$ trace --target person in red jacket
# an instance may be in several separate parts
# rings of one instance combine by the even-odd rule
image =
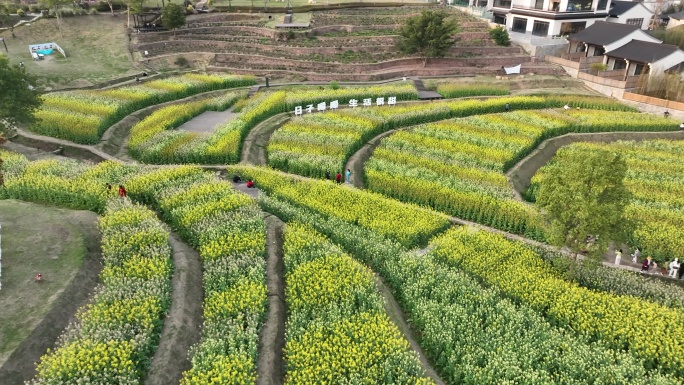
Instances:
[[[341,180],[342,176],[340,172],[338,172],[336,176],[336,181],[337,183],[341,183]]]
[[[120,198],[126,198],[127,196],[127,192],[123,185],[119,185],[118,193]]]
[[[253,188],[254,186],[254,182],[250,179],[249,179],[246,185],[249,188]]]

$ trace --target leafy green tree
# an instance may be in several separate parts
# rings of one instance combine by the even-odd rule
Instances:
[[[186,13],[185,9],[181,6],[177,4],[173,3],[169,3],[162,11],[162,23],[164,27],[170,30],[174,30],[174,37],[176,28],[183,26],[186,22]]]
[[[423,66],[427,64],[429,58],[444,57],[445,55],[455,42],[452,36],[457,32],[458,28],[457,24],[452,20],[446,12],[439,10],[424,10],[421,14],[407,19],[404,25],[400,28],[399,32],[400,38],[398,42],[398,47],[403,53],[410,54],[418,54],[423,60]]]
[[[579,252],[586,250],[588,254],[584,264],[589,266],[599,264],[611,241],[622,241],[632,226],[623,214],[632,197],[624,182],[627,171],[627,163],[619,154],[603,152],[595,152],[588,155],[585,153],[564,157],[552,164],[547,175],[541,185],[537,198],[537,203],[544,211],[551,224],[550,231],[550,241],[559,246],[565,246],[573,252],[574,262],[569,271],[570,278],[574,280],[574,270]]]
[[[510,42],[510,37],[506,29],[502,26],[497,26],[497,27],[489,30],[489,34],[491,39],[498,45],[503,46],[510,46],[511,40]]]
[[[37,92],[33,90],[36,83],[36,78],[26,72],[25,68],[15,65],[9,65],[9,59],[4,55],[0,54],[0,131],[6,131],[20,123],[31,123],[34,119],[33,114],[34,110],[40,106],[41,100]]]

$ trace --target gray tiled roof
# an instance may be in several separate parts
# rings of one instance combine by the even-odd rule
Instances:
[[[639,2],[633,1],[612,1],[609,9],[609,13],[610,17],[617,17],[621,15],[639,4]]]
[[[615,57],[645,63],[652,63],[664,58],[677,51],[679,51],[679,47],[674,45],[658,43],[646,42],[637,40],[633,40],[628,43],[612,51],[606,53],[607,56]]]
[[[606,45],[616,41],[634,31],[640,29],[640,27],[635,25],[630,25],[601,21],[596,21],[594,24],[579,32],[569,36],[568,40],[584,42],[589,44],[598,45]]]

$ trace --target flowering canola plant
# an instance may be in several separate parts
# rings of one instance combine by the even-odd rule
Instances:
[[[207,75],[190,73],[179,76],[145,82],[137,85],[104,90],[90,90],[50,93],[43,96],[43,106],[34,114],[39,121],[30,128],[33,132],[84,144],[95,144],[107,128],[132,112],[153,105],[208,91],[253,85],[256,79],[252,76],[236,75]]]
[[[504,295],[541,312],[553,323],[564,328],[569,328],[590,339],[599,339],[615,350],[626,350],[643,360],[647,368],[656,368],[667,373],[672,373],[680,377],[684,376],[684,343],[679,339],[667,337],[684,332],[684,319],[681,312],[639,299],[593,291],[563,279],[533,251],[522,243],[510,241],[496,234],[464,228],[450,230],[432,242],[436,257],[447,264],[455,266],[479,278],[486,284],[497,288]]]
[[[663,262],[672,258],[684,259],[684,198],[684,184],[682,160],[684,159],[684,141],[653,140],[644,142],[622,141],[607,144],[591,143],[575,143],[561,149],[552,160],[553,162],[573,154],[589,152],[618,152],[626,159],[628,171],[625,183],[632,194],[632,201],[626,209],[626,216],[635,220],[636,226],[630,237],[630,243],[641,248],[644,256],[649,255]],[[543,166],[532,179],[527,195],[532,201],[546,175],[549,168]]]
[[[243,166],[231,166],[229,171],[254,179],[259,187],[274,196],[318,212],[325,216],[335,216],[372,230],[396,240],[409,247],[423,244],[433,235],[447,228],[450,223],[446,216],[417,206],[398,202],[377,194],[344,186],[338,186],[329,181],[311,180],[302,180],[266,168]]]
[[[682,379],[659,373],[661,367],[652,368],[647,361],[639,358],[632,352],[610,348],[606,342],[589,338],[568,328],[552,324],[528,304],[510,301],[504,293],[493,286],[486,288],[480,282],[441,258],[439,244],[429,244],[427,254],[408,252],[401,246],[377,233],[335,217],[325,217],[313,211],[264,195],[259,198],[260,205],[266,210],[285,220],[304,223],[329,237],[379,273],[398,299],[411,324],[421,334],[421,346],[445,382],[473,385],[490,384],[599,384],[680,384]],[[303,263],[309,254],[290,252],[293,263]],[[311,244],[319,243],[314,237],[305,236]]]
[[[286,300],[288,311],[288,320],[286,326],[286,343],[284,351],[286,364],[285,384],[315,384],[327,380],[338,382],[355,380],[364,384],[391,383],[398,384],[428,384],[432,382],[422,377],[419,362],[397,328],[389,319],[383,310],[383,301],[376,289],[372,271],[356,261],[310,227],[297,223],[288,223],[284,233],[283,257],[285,266]]]
[[[41,359],[37,367],[37,375],[31,384],[86,383],[105,383],[138,384],[144,377],[151,357],[156,349],[164,317],[170,305],[171,250],[168,241],[168,232],[153,212],[141,206],[113,198],[109,201],[99,226],[102,233],[102,251],[104,267],[100,275],[102,283],[97,289],[93,301],[78,311],[76,323],[69,326],[59,340],[56,349],[50,350]]]

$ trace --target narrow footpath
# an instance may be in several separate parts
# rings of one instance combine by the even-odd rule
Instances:
[[[190,347],[199,341],[202,322],[202,305],[203,301],[202,280],[202,267],[199,255],[196,251],[182,241],[177,234],[171,232],[169,239],[173,252],[174,272],[172,278],[171,306],[165,319],[157,350],[152,360],[145,383],[147,385],[163,385],[179,383],[183,372],[192,368],[188,355]]]
[[[390,290],[379,275],[376,273],[376,285],[380,293],[385,300],[385,310],[392,322],[396,325],[410,345],[412,349],[417,355],[420,361],[421,366],[425,374],[437,385],[445,385],[445,383],[436,372],[428,360],[426,355],[415,337],[411,328],[406,321],[407,318],[400,306],[392,294]]]
[[[285,343],[285,334],[286,312],[284,285],[283,238],[282,238],[284,222],[270,214],[265,214],[265,220],[267,228],[267,263],[266,267],[268,302],[268,311],[266,320],[261,330],[259,341],[259,353],[257,363],[257,385],[282,385],[284,381],[283,350]]]
[[[257,126],[250,130],[243,143],[240,162],[243,163],[267,166],[267,156],[266,149],[273,133],[290,119],[289,113],[282,113],[273,116],[258,124]]]

